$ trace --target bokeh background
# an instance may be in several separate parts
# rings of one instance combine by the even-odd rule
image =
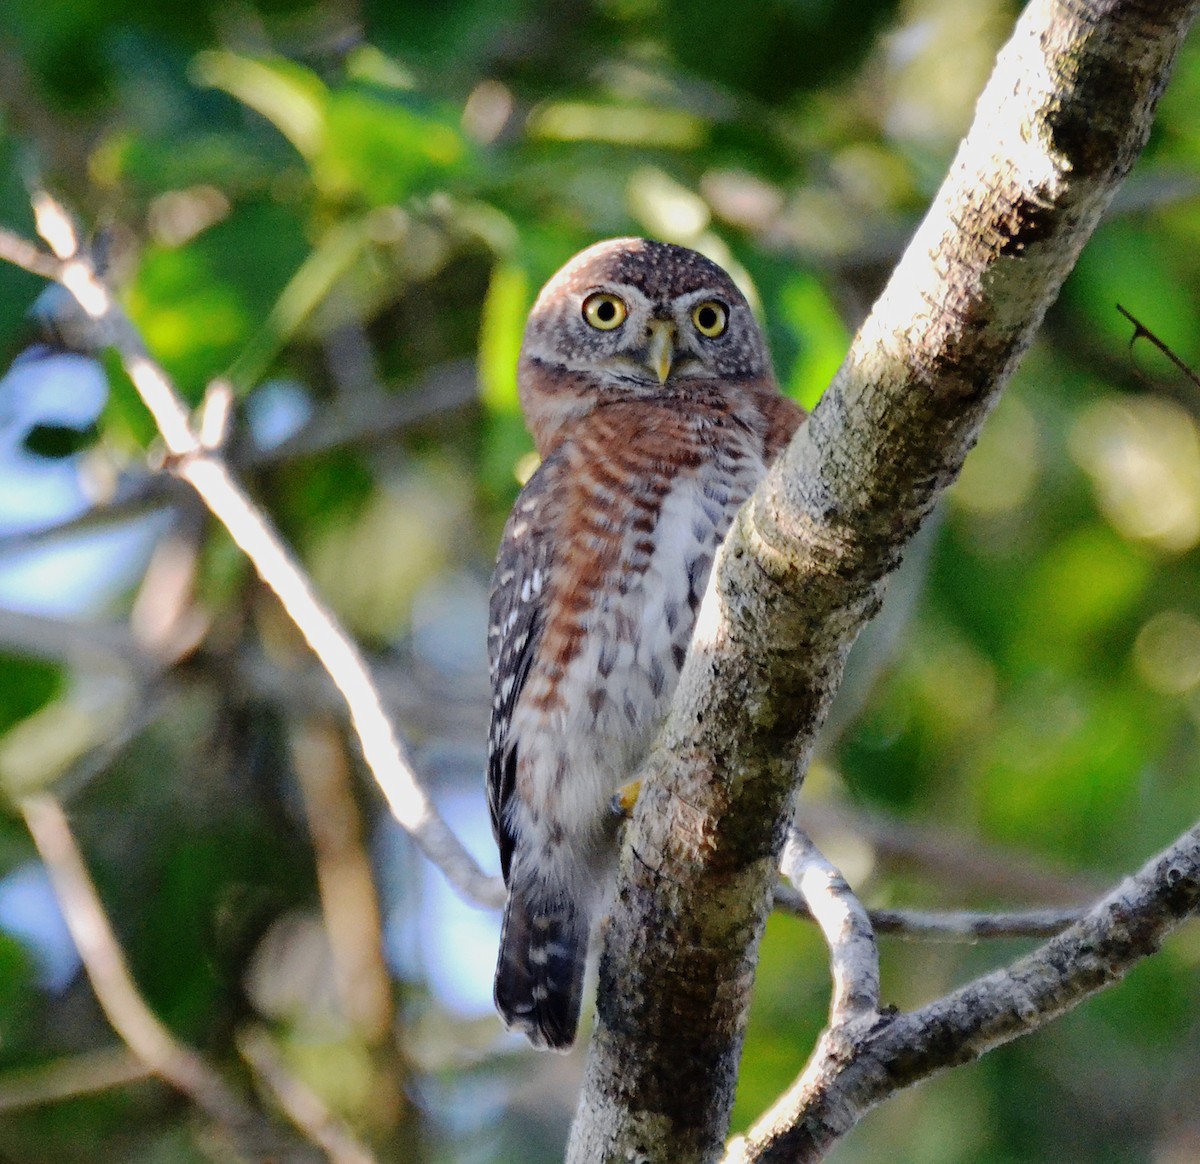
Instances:
[[[482,794],[486,705],[486,580],[505,514],[533,462],[515,400],[514,364],[524,315],[543,279],[584,244],[634,232],[698,247],[734,271],[761,310],[785,390],[813,405],[941,178],[1016,9],[995,0],[751,0],[733,7],[666,0],[316,0],[9,0],[0,7],[0,222],[32,234],[26,185],[45,181],[95,230],[113,280],[150,347],[194,404],[218,375],[238,394],[229,458],[375,662],[388,700],[437,803],[482,862],[495,869]],[[560,1159],[583,1057],[536,1056],[499,1028],[488,999],[498,918],[461,903],[390,822],[348,739],[340,706],[295,634],[223,533],[159,470],[153,427],[115,360],[83,354],[62,301],[31,276],[0,266],[0,846],[0,1161],[188,1162],[228,1159],[203,1117],[124,1054],[96,1005],[15,802],[39,787],[61,796],[142,991],[170,1028],[284,1125],[240,1051],[265,1034],[284,1069],[316,1092],[383,1161],[538,1162]],[[1079,901],[1133,868],[1198,817],[1200,391],[1116,313],[1118,301],[1195,365],[1200,294],[1200,52],[1190,47],[1166,96],[1151,145],[1085,254],[1039,340],[860,650],[802,798],[813,833],[872,905],[987,906]],[[1180,1164],[1200,1158],[1200,933],[1191,928],[1113,990],[1041,1033],[903,1095],[870,1116],[835,1153],[836,1160],[936,1164],[1060,1161]],[[809,926],[778,916],[765,941],[734,1122],[744,1128],[802,1067],[829,1002],[825,951]],[[970,947],[882,940],[885,998],[913,1006],[1030,947],[1017,941]]]

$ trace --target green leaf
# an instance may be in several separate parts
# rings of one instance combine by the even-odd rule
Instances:
[[[64,673],[57,665],[3,652],[0,656],[0,734],[5,733],[15,725],[48,704],[62,692],[64,684]]]
[[[494,414],[518,414],[520,410],[517,383],[517,364],[526,320],[532,300],[527,270],[510,262],[497,264],[493,269],[483,307],[480,333],[478,363],[481,397],[486,408]]]
[[[325,139],[328,90],[319,77],[299,64],[281,57],[255,59],[224,50],[211,50],[197,54],[190,73],[198,84],[220,88],[260,114],[273,124],[305,158],[310,158],[319,152]]]
[[[385,205],[430,188],[458,172],[467,155],[466,144],[457,128],[443,121],[418,114],[393,99],[355,88],[332,93],[328,104],[325,140],[313,158],[312,169],[314,184],[327,197],[339,200],[355,197],[371,205]]]
[[[785,387],[806,409],[813,408],[842,362],[850,341],[850,335],[819,280],[807,272],[799,271],[785,286],[780,297],[785,320],[798,342],[799,352],[786,378]]]

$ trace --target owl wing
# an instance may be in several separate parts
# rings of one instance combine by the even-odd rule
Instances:
[[[513,714],[537,654],[545,622],[547,585],[552,567],[554,539],[548,518],[559,473],[559,461],[553,455],[542,464],[522,491],[506,524],[493,575],[490,598],[488,642],[493,699],[488,744],[487,794],[493,830],[500,852],[502,871],[507,884],[515,841],[505,811],[514,791],[520,741],[511,732]]]

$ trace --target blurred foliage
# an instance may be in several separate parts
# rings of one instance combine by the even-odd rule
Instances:
[[[736,7],[663,0],[397,0],[40,1],[0,5],[0,222],[30,232],[26,181],[48,181],[100,232],[112,275],[150,347],[194,403],[214,376],[232,380],[240,408],[229,454],[345,621],[374,652],[391,703],[435,793],[482,855],[488,848],[479,784],[487,706],[482,622],[490,558],[531,453],[516,403],[514,365],[524,316],[539,285],[578,248],[609,234],[642,233],[698,247],[734,271],[765,318],[782,385],[808,405],[815,403],[946,167],[1016,6],[989,0],[752,0]],[[7,793],[54,778],[142,989],[159,1016],[251,1096],[235,1039],[248,1023],[268,1025],[285,1061],[384,1159],[535,1162],[559,1159],[583,1060],[538,1058],[502,1036],[486,1005],[491,919],[451,924],[446,889],[391,830],[297,638],[228,541],[154,475],[154,431],[129,383],[109,359],[105,407],[0,398],[0,776]],[[1119,301],[1195,364],[1200,226],[1200,54],[1182,58],[1149,149],[1093,242],[944,508],[936,534],[897,580],[804,793],[817,838],[871,903],[982,906],[1071,898],[1130,870],[1196,818],[1200,664],[1200,393],[1114,311]],[[1200,1158],[1200,1100],[1195,1093],[1200,937],[1187,931],[1119,988],[1037,1035],[884,1105],[837,1150],[845,1162],[1178,1161]],[[210,1130],[170,1089],[148,1080],[34,1105],[16,1100],[28,1079],[64,1076],[80,1056],[115,1044],[78,967],[66,959],[32,846],[14,810],[0,819],[0,1159],[181,1162],[219,1158]],[[828,1007],[827,959],[811,928],[776,917],[766,937],[734,1121],[743,1128],[799,1071]],[[917,946],[883,943],[885,994],[913,1006],[1029,947]],[[32,340],[37,279],[0,265],[0,341],[11,359]],[[26,498],[49,472],[67,473],[78,493],[54,515]],[[27,531],[94,510],[73,535],[30,542]],[[470,972],[476,993],[464,1003],[451,985]],[[373,869],[377,894],[344,873]]]

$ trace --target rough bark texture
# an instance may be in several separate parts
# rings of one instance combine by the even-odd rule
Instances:
[[[822,402],[737,521],[718,560],[671,716],[643,773],[645,783],[623,848],[618,898],[608,925],[601,963],[597,1022],[567,1159],[571,1161],[715,1161],[726,1134],[755,963],[796,788],[854,637],[880,604],[884,582],[944,487],[951,481],[1085,242],[1148,137],[1152,113],[1196,4],[1033,0],[1001,56],[944,186]]]

